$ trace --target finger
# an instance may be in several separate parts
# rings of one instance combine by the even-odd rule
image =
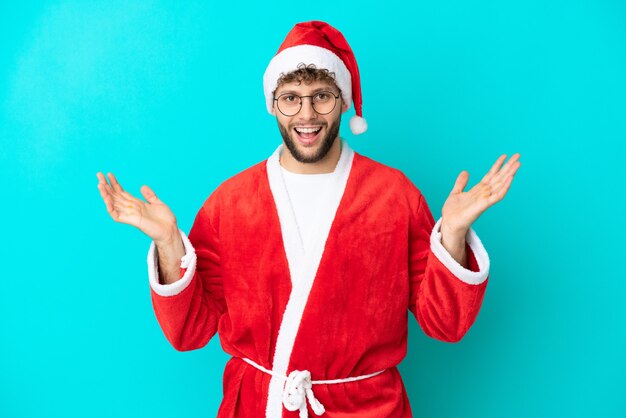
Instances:
[[[506,154],[502,154],[496,161],[492,166],[488,172],[483,178],[480,182],[489,182],[489,181],[497,172],[506,158]]]
[[[98,189],[102,192],[108,192],[108,189],[105,187],[109,185],[108,184],[105,178],[100,174],[99,178],[98,176],[99,181],[97,185]]]
[[[490,198],[499,190],[507,179],[508,177],[498,175],[493,178],[488,186],[489,194]]]
[[[97,175],[99,182],[97,186],[106,204],[110,204],[116,196],[117,194],[111,187],[102,173],[98,172]]]
[[[96,175],[99,180],[98,188],[103,199],[107,211],[116,222],[125,222],[126,216],[126,212],[132,208],[130,201],[123,193],[125,192],[120,193],[112,188],[102,173],[98,172]]]
[[[123,218],[125,211],[129,210],[129,206],[126,200],[121,199],[119,194],[115,193],[115,194],[110,191],[110,186],[99,183],[98,186],[99,189],[104,201],[106,209],[110,216],[117,222],[123,222],[122,218]]]
[[[98,186],[97,186],[101,195],[107,210],[110,213],[113,208],[112,203],[112,199],[105,185],[99,182]]]
[[[111,194],[113,191],[110,185],[104,175],[100,172],[96,174],[99,180],[98,184],[99,188],[102,187],[102,190],[108,194]]]
[[[102,172],[97,172],[96,175],[100,183],[108,184],[107,181]]]
[[[501,182],[495,187],[494,188],[494,194],[499,195],[500,195],[500,199],[504,197],[504,195],[508,190],[512,181],[517,170],[521,164],[520,162],[517,162],[515,167],[511,174],[510,174],[504,178],[502,182]]]
[[[450,194],[454,194],[458,193],[463,192],[463,190],[466,186],[468,182],[469,177],[469,173],[467,171],[463,170],[457,177],[456,181]]]
[[[98,185],[102,185],[104,189],[108,194],[111,198],[115,200],[120,199],[124,201],[128,200],[131,201],[135,199],[133,196],[123,190],[115,178],[112,173],[108,173],[109,177],[111,180],[111,184],[108,183],[106,179],[102,173],[98,173],[97,175],[100,181]]]
[[[490,181],[500,183],[507,177],[515,173],[521,164],[517,159],[519,155],[516,158],[512,157],[507,163]]]
[[[158,198],[154,192],[149,186],[145,185],[140,188],[141,193],[148,203],[152,204],[155,203],[161,203],[160,199]]]
[[[517,153],[512,156],[511,157],[498,173],[499,174],[503,175],[505,177],[509,175],[513,167],[517,162],[521,154]]]
[[[511,167],[508,171],[507,176],[510,175],[515,175],[515,174],[521,165],[521,162],[517,161],[511,166]]]
[[[113,174],[114,173],[109,172],[108,175],[112,186],[114,190],[120,193],[121,193],[124,191],[123,189]]]
[[[106,189],[105,193],[107,194],[103,196],[108,206],[109,212],[112,210],[116,211],[119,217],[122,213],[136,206],[136,201],[142,202],[141,201],[132,197],[128,198],[126,192],[119,193],[111,188],[111,186],[99,184],[99,188]]]
[[[511,175],[507,177],[506,178],[499,188],[493,192],[494,193],[490,196],[489,201],[490,205],[502,200],[510,188],[513,179],[513,175]]]

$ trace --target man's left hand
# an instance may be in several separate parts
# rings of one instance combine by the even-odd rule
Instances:
[[[506,158],[506,154],[501,155],[481,181],[467,192],[462,191],[468,183],[469,175],[468,171],[462,171],[459,175],[452,190],[442,208],[442,220],[441,225],[442,243],[461,264],[465,264],[465,255],[461,243],[465,243],[465,237],[472,223],[488,208],[503,198],[509,189],[513,178],[521,164],[518,160],[521,154],[516,153],[502,166]]]

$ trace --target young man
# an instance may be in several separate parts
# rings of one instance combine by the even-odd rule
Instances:
[[[458,342],[472,325],[480,309],[488,278],[489,257],[471,225],[485,209],[504,197],[520,164],[516,153],[505,165],[506,154],[501,156],[477,186],[464,193],[468,175],[462,171],[442,209],[442,216],[436,223],[422,194],[403,173],[354,152],[339,135],[341,114],[354,102],[356,114],[350,122],[353,133],[363,133],[367,127],[361,113],[361,96],[357,65],[350,48],[340,32],[321,21],[296,24],[267,68],[264,83],[268,111],[276,116],[283,142],[269,158],[225,181],[210,195],[197,214],[188,236],[177,227],[175,216],[147,185],[140,189],[147,203],[125,192],[111,173],[109,186],[102,173],[98,173],[100,192],[113,219],[138,227],[153,239],[148,254],[149,279],[154,310],[166,337],[177,350],[192,350],[204,347],[217,331],[224,351],[232,355],[224,370],[224,397],[217,417],[307,417],[309,412],[329,417],[404,418],[412,416],[408,398],[397,366],[406,355],[408,310],[413,314],[426,334],[443,341]]]

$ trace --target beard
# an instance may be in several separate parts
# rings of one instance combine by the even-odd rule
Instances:
[[[341,113],[335,121],[334,120],[328,129],[327,133],[321,140],[316,152],[312,155],[305,155],[299,150],[295,140],[291,137],[290,133],[297,135],[293,129],[295,125],[289,126],[289,130],[286,130],[278,121],[279,130],[286,146],[289,150],[294,159],[301,163],[314,163],[323,159],[329,152],[338,136],[341,118]],[[321,127],[325,125],[317,125]]]

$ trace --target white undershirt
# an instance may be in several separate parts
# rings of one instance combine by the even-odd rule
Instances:
[[[287,190],[294,210],[297,223],[303,240],[305,253],[309,253],[319,224],[318,216],[321,214],[321,208],[330,204],[330,196],[333,189],[333,183],[337,181],[338,177],[337,172],[318,174],[301,174],[290,172],[281,166],[281,170],[285,181]]]

